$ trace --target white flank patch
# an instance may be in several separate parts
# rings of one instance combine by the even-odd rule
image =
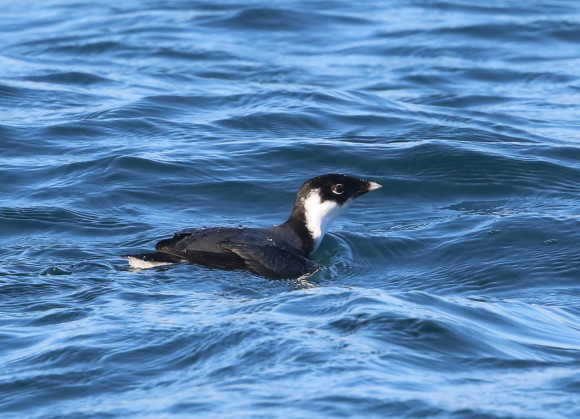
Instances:
[[[313,253],[318,248],[324,236],[332,223],[340,213],[344,207],[333,201],[326,201],[322,202],[319,193],[319,189],[313,189],[303,201],[305,212],[306,226],[314,239]]]
[[[146,261],[144,261],[144,260],[132,257],[128,257],[127,259],[129,264],[132,268],[141,269],[146,269],[155,267],[160,266],[169,265],[173,263],[166,262]]]

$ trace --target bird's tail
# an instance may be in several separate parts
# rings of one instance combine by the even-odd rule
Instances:
[[[129,265],[134,268],[144,269],[159,266],[182,262],[183,260],[180,258],[167,253],[161,252],[154,252],[152,253],[141,254],[131,255],[123,255],[123,257],[128,259]]]

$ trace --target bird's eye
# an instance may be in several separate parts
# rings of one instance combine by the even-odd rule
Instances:
[[[333,186],[332,191],[335,194],[340,195],[344,193],[344,186],[341,184],[337,184]]]

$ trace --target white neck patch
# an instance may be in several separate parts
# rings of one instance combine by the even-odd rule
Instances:
[[[303,201],[305,213],[306,226],[314,239],[313,252],[318,248],[325,234],[332,223],[340,213],[344,207],[333,201],[326,201],[322,202],[319,193],[319,189],[313,189]]]

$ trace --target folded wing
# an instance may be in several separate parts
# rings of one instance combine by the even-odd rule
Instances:
[[[226,240],[218,244],[222,247],[235,253],[243,259],[248,270],[258,275],[271,279],[295,278],[313,272],[317,266],[306,258],[270,243],[257,240],[251,243],[246,242],[238,242],[230,240]]]

